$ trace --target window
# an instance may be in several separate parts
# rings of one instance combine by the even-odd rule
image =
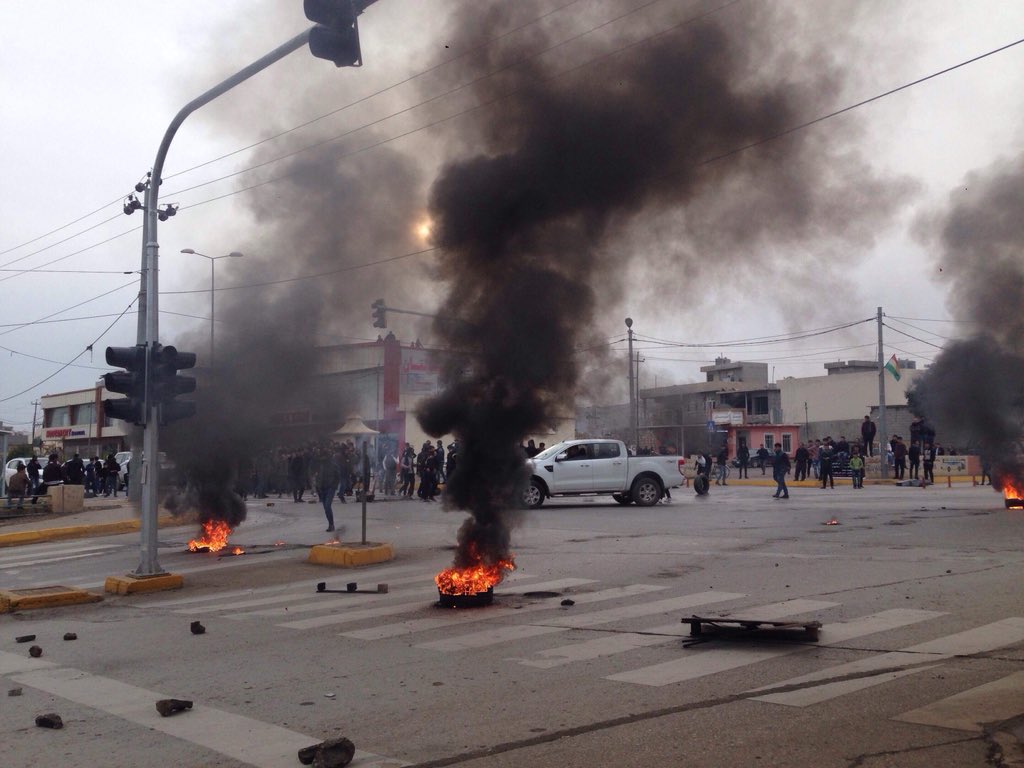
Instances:
[[[782,450],[787,454],[791,452],[792,446],[792,437],[791,433],[782,433]]]
[[[62,427],[70,425],[70,415],[68,406],[63,406],[50,409],[46,413],[45,424],[49,427]]]
[[[774,433],[765,433],[763,437],[763,443],[765,447],[771,452],[774,448]]]
[[[750,413],[753,415],[767,415],[769,412],[768,396],[753,396],[750,401]]]
[[[596,458],[600,459],[617,458],[620,454],[620,448],[618,443],[601,443],[597,445]]]
[[[92,424],[95,420],[95,403],[88,403],[75,406],[73,410],[72,424]]]

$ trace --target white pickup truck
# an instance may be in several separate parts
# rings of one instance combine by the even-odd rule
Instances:
[[[686,460],[680,456],[629,456],[625,444],[619,440],[597,439],[563,441],[552,446],[526,462],[531,475],[529,484],[523,492],[523,503],[530,508],[540,507],[546,498],[555,496],[611,494],[619,504],[635,503],[640,506],[651,506],[661,499],[666,488],[677,487],[684,482],[683,468]]]

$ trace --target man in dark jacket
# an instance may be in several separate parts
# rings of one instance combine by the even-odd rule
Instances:
[[[85,477],[85,466],[78,453],[75,453],[70,461],[66,462],[64,466],[64,476],[67,483],[73,485],[83,485]]]
[[[874,423],[870,418],[870,416],[866,415],[861,425],[861,436],[867,456],[873,456],[873,442],[876,435],[877,429]]]
[[[788,499],[789,495],[785,480],[785,476],[790,470],[790,464],[788,456],[783,452],[781,443],[774,443],[773,466],[773,478],[777,484],[777,489],[772,498],[777,498]]]
[[[739,466],[739,479],[749,478],[748,468],[750,457],[750,451],[745,441],[741,441],[737,453],[737,458]]]
[[[41,481],[42,467],[37,457],[33,455],[26,467],[27,474],[31,484],[31,494],[36,494]]]

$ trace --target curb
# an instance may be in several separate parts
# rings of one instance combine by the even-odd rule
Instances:
[[[0,533],[0,548],[91,536],[113,535],[138,531],[141,524],[137,518],[106,523],[88,524],[4,533]],[[188,524],[185,520],[167,515],[158,517],[158,527]]]
[[[184,580],[182,574],[164,573],[150,576],[135,576],[130,574],[122,576],[109,576],[105,581],[104,589],[106,593],[121,595],[178,589],[183,588]]]
[[[62,586],[47,587],[0,591],[0,613],[7,613],[25,610],[90,603],[102,601],[102,596],[80,589]]]
[[[323,544],[311,546],[307,562],[312,564],[327,565],[338,567],[354,567],[393,560],[394,554],[391,544],[381,543],[368,543],[366,544]]]

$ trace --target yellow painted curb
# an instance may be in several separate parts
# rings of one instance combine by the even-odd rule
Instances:
[[[43,587],[4,591],[0,591],[0,613],[6,613],[24,610],[82,604],[101,601],[104,597],[81,589],[62,586]]]
[[[67,526],[7,533],[0,533],[0,548],[57,540],[127,533],[139,530],[141,522],[137,519],[126,520],[88,525]],[[167,515],[158,517],[158,527],[188,524],[188,520]]]
[[[308,558],[308,563],[344,567],[354,567],[393,560],[394,554],[392,546],[386,543],[371,543],[363,544],[340,543],[315,545],[311,547]]]
[[[166,573],[150,576],[135,576],[130,574],[122,576],[112,576],[107,578],[105,582],[105,592],[121,595],[178,589],[183,587],[184,580],[181,574]]]

